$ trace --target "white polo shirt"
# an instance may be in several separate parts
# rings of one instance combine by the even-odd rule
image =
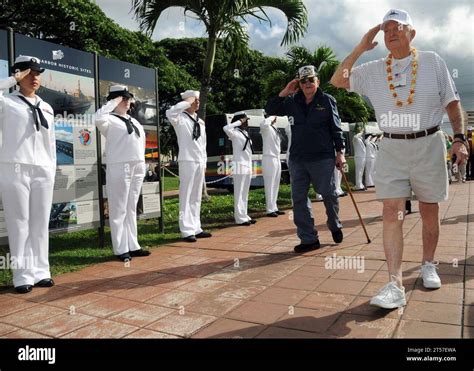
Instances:
[[[453,80],[443,59],[436,52],[426,51],[418,51],[418,65],[414,98],[414,103],[398,108],[387,80],[386,63],[387,57],[378,60],[369,62],[353,68],[350,77],[350,86],[349,91],[355,92],[368,97],[374,108],[379,127],[382,131],[390,133],[407,133],[421,131],[439,125],[442,121],[446,106],[451,102],[460,100]],[[396,87],[395,91],[398,95],[398,99],[405,103],[410,89],[412,68],[411,63],[412,57],[411,55],[400,60],[392,59],[392,77],[397,73],[402,73],[406,75],[406,86]]]
[[[270,156],[278,158],[280,157],[281,147],[281,139],[277,128],[271,124],[274,117],[268,117],[261,122],[260,127],[260,132],[262,136],[263,146],[263,156]]]
[[[134,131],[129,135],[126,125],[121,119],[111,114],[118,104],[113,100],[110,100],[95,113],[95,123],[101,133],[106,139],[106,164],[111,164],[138,161],[145,162],[146,134],[141,124],[136,120],[127,115],[138,129],[140,133],[140,138]]]
[[[30,103],[35,104],[39,103],[43,114],[48,123],[49,128],[47,129],[40,125],[40,130],[37,132],[32,112],[28,105],[17,97],[22,94],[16,91],[9,95],[4,96],[3,91],[17,84],[15,77],[11,77],[0,81],[0,131],[1,135],[0,148],[0,163],[16,163],[56,168],[56,145],[54,125],[54,112],[51,106],[37,95],[34,99],[25,97]]]
[[[166,115],[175,130],[177,136],[179,149],[178,161],[191,161],[207,164],[207,155],[206,146],[207,142],[205,124],[203,120],[199,119],[200,129],[200,137],[194,141],[193,136],[194,122],[184,111],[192,105],[188,102],[182,101],[173,106],[166,111]]]

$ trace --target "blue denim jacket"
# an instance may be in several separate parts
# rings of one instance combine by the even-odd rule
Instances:
[[[310,161],[335,157],[335,152],[341,150],[345,147],[343,134],[335,99],[318,88],[313,101],[307,105],[303,93],[300,91],[294,95],[282,98],[277,96],[269,100],[266,107],[266,111],[267,115],[283,116],[287,115],[291,126],[291,146],[290,157],[291,161]]]

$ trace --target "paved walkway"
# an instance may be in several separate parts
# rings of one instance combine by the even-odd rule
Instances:
[[[439,271],[444,287],[433,292],[422,288],[418,270],[421,257],[421,225],[419,212],[408,216],[405,225],[404,282],[407,292],[408,304],[404,311],[385,311],[369,307],[368,300],[387,280],[382,244],[381,223],[381,204],[374,200],[374,191],[355,194],[373,243],[367,244],[349,196],[341,199],[341,216],[344,223],[345,241],[339,245],[333,244],[327,228],[320,226],[320,237],[323,249],[297,257],[293,252],[293,246],[298,243],[289,213],[278,218],[261,218],[255,226],[226,228],[214,232],[214,238],[191,244],[180,242],[156,248],[149,258],[135,258],[128,269],[116,261],[95,265],[74,273],[65,274],[55,277],[57,285],[50,289],[37,288],[27,295],[16,295],[12,290],[0,292],[0,336],[11,338],[31,337],[98,338],[165,338],[184,337],[207,338],[337,338],[446,337],[451,338],[474,337],[474,182],[451,185],[449,201],[441,204],[442,230],[437,257],[440,261]],[[364,258],[365,269],[362,273],[352,269],[325,269],[325,257],[333,255]],[[323,203],[313,203],[318,223],[322,221]],[[415,201],[414,212],[419,209]]]

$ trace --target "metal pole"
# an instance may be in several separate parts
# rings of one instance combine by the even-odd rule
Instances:
[[[96,126],[95,130],[96,136],[97,160],[98,184],[99,201],[100,219],[100,225],[98,229],[99,239],[99,246],[104,249],[105,245],[105,226],[104,203],[103,191],[102,172],[102,160],[101,139],[101,135],[99,131]],[[100,108],[100,100],[99,77],[99,69],[98,56],[97,52],[94,52],[94,61],[95,73],[94,77],[95,85],[95,99],[96,109]]]
[[[160,123],[159,118],[159,96],[158,81],[159,77],[157,68],[155,68],[155,86],[156,108],[156,115],[157,131],[158,153],[159,180],[160,195],[159,200],[160,198],[160,207],[159,228],[160,232],[164,234],[164,199],[163,195],[164,191],[164,170],[161,169],[161,155],[162,151],[161,144]]]

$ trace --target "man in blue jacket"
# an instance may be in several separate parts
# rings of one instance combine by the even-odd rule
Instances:
[[[317,231],[307,203],[308,192],[311,182],[316,191],[323,196],[327,217],[327,224],[332,234],[334,242],[339,243],[343,241],[342,225],[339,219],[339,203],[335,185],[334,166],[341,170],[345,163],[344,150],[345,146],[335,99],[322,91],[319,87],[319,80],[314,66],[304,66],[299,69],[297,78],[288,83],[278,96],[269,100],[266,107],[267,114],[278,116],[288,116],[291,129],[291,149],[289,163],[294,216],[294,220],[301,243],[295,247],[295,252],[301,253],[319,248],[320,244]]]

